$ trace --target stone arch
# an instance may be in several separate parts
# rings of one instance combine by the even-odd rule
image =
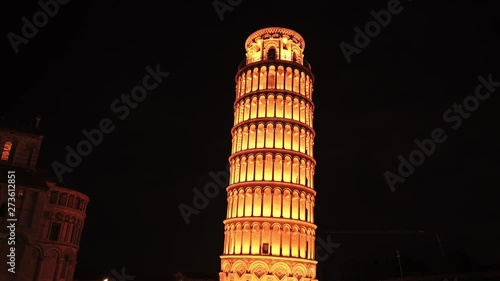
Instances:
[[[284,280],[284,277],[290,276],[292,271],[291,270],[289,265],[283,262],[278,262],[274,264],[273,264],[271,268],[271,273],[276,276],[279,280]]]
[[[269,186],[265,186],[263,190],[263,210],[262,215],[265,217],[270,217],[272,212],[273,192],[272,188]]]
[[[253,190],[251,187],[247,187],[245,190],[245,216],[252,216],[253,198]]]
[[[269,57],[269,51],[272,49],[274,49],[275,55],[274,59],[278,59],[279,57],[279,46],[278,42],[272,41],[266,41],[264,45],[264,52],[265,58],[266,60],[273,59]]]
[[[61,257],[62,254],[61,253],[59,249],[55,248],[51,248],[47,250],[46,253],[45,257],[50,258],[57,258]]]
[[[302,264],[297,264],[292,268],[293,276],[298,280],[296,281],[300,281],[302,278],[307,276],[307,272],[308,272],[306,267]]]
[[[316,278],[316,270],[315,266],[309,266],[308,269],[308,277],[312,279]]]
[[[232,268],[232,272],[234,272],[241,278],[244,274],[248,272],[248,269],[246,263],[242,261],[237,261],[233,264]]]
[[[231,263],[228,261],[226,260],[222,262],[222,271],[225,272],[230,272],[231,270]]]
[[[298,46],[294,45],[292,45],[292,57],[293,61],[297,63],[302,64],[302,61],[301,50]]]
[[[249,272],[259,279],[260,280],[263,276],[268,274],[269,270],[269,265],[262,261],[253,261],[249,267]]]
[[[252,229],[251,240],[252,238],[251,245],[251,254],[260,254],[260,250],[261,232],[261,228],[260,223],[256,222],[255,222],[253,223],[252,224]]]

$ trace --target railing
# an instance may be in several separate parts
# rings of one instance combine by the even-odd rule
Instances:
[[[246,62],[247,59],[246,58],[242,60],[238,66],[238,70],[239,70],[248,64]],[[308,69],[311,70],[311,66],[307,60],[305,59],[303,59],[303,61],[302,65]],[[265,60],[257,60],[254,62],[261,61],[274,61],[272,60],[267,60],[263,59]],[[275,59],[273,60],[282,61],[288,61],[290,60],[285,60]]]

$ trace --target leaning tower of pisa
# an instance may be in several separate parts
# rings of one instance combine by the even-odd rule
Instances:
[[[231,130],[232,140],[232,149],[230,157],[230,178],[227,190],[227,214],[224,223],[224,245],[221,263],[220,281],[280,281],[316,281],[314,205],[316,193],[314,189],[314,173],[316,163],[313,152],[314,139],[313,118],[314,105],[312,101],[314,77],[309,64],[304,58],[305,41],[300,34],[287,28],[271,27],[257,30],[248,37],[245,43],[246,57],[239,66],[235,79],[234,125]]]

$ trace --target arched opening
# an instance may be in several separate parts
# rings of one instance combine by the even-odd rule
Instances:
[[[248,136],[249,138],[248,126],[245,126],[243,129],[242,135],[243,133],[242,146],[242,150],[246,150],[248,147]]]
[[[272,64],[269,68],[268,78],[267,85],[268,85],[267,88],[270,89],[275,89],[275,79],[276,75],[275,66],[273,65]]]
[[[251,250],[251,254],[253,254],[255,255],[260,253],[260,244],[261,232],[260,227],[258,224],[254,224],[252,228],[252,237]]]
[[[305,142],[305,130],[306,129],[302,128],[300,130],[300,152],[305,153],[306,149]]]
[[[284,137],[284,148],[287,149],[291,149],[292,141],[292,131],[291,126],[287,124],[286,126],[285,124]]]
[[[299,164],[299,159],[296,157],[294,157],[293,160],[292,175],[292,179],[293,183],[298,184],[299,184],[300,177],[299,170],[300,169]]]
[[[272,123],[268,123],[266,129],[266,140],[265,147],[268,148],[273,148],[274,146],[274,128]]]
[[[266,154],[265,159],[265,165],[264,180],[268,181],[272,180],[273,174],[273,163],[272,154]]]
[[[305,160],[303,159],[301,159],[300,164],[300,184],[302,185],[306,185],[306,167]]]
[[[262,96],[259,97],[258,108],[258,117],[265,117],[266,113],[266,97],[262,95]]]
[[[300,93],[303,95],[305,95],[305,73],[303,72],[301,72],[300,79]]]
[[[273,47],[272,47],[268,50],[267,57],[270,60],[275,60],[276,58],[276,49]]]
[[[290,227],[287,225],[286,224],[283,228],[282,237],[282,255],[285,256],[290,256]]]
[[[299,136],[300,138],[299,128],[296,126],[294,126],[293,129],[293,134],[292,149],[295,151],[299,151],[299,147],[300,141]]]
[[[288,95],[285,99],[285,118],[292,119],[293,108],[292,105],[292,98],[289,96]]]
[[[281,210],[282,206],[281,205],[282,199],[281,190],[277,188],[274,189],[273,200],[273,217],[277,217],[277,218],[281,217]]]
[[[259,89],[266,89],[267,81],[267,70],[266,66],[262,66],[261,69],[260,74]]]
[[[291,182],[291,168],[292,164],[291,161],[291,157],[287,155],[286,157],[285,155],[285,162],[283,168],[283,181],[286,182]]]
[[[298,98],[294,98],[293,101],[293,119],[297,121],[300,121],[300,111],[299,102]]]
[[[262,215],[266,217],[270,217],[271,216],[272,200],[272,196],[271,189],[272,188],[269,187],[265,188],[263,196],[263,213]]]
[[[246,181],[247,165],[247,160],[246,156],[242,156],[241,158],[240,165],[241,163],[240,174],[240,180],[238,181],[242,182]]]
[[[239,254],[241,253],[242,235],[242,228],[241,224],[237,224],[236,228],[235,239],[235,254]]]
[[[305,228],[301,228],[300,233],[300,242],[299,240],[300,248],[300,257],[302,258],[306,258],[306,233]]]
[[[251,108],[250,104],[251,102],[250,98],[247,98],[245,101],[244,112],[244,116],[243,120],[245,121],[249,119],[250,117]]]
[[[270,243],[271,233],[270,225],[266,223],[266,224],[263,225],[262,238],[262,254],[269,255],[271,251],[270,247]]]
[[[293,76],[292,69],[291,67],[287,67],[286,70],[285,78],[286,80],[285,85],[285,89],[290,91],[292,90]]]
[[[275,156],[274,163],[274,173],[273,178],[274,176],[274,181],[281,181],[282,179],[282,156],[278,154]]]
[[[282,95],[278,95],[276,101],[276,117],[283,117],[284,113],[284,102],[283,97]]]
[[[254,180],[254,176],[255,164],[254,157],[253,155],[249,155],[247,163],[247,181],[252,181]]]
[[[304,123],[306,122],[305,119],[305,104],[304,100],[301,100],[300,103],[300,121]]]
[[[251,82],[252,75],[252,71],[250,70],[248,70],[246,74],[246,86],[245,93],[249,93],[251,91],[252,81]]]
[[[260,181],[263,180],[263,157],[260,153],[258,156],[257,154],[256,160],[255,179],[256,181]]]
[[[294,69],[293,80],[293,91],[299,93],[299,85],[300,73],[298,69]]]
[[[238,194],[236,190],[233,193],[232,197],[233,197],[232,214],[232,218],[237,217],[238,200]]]
[[[257,97],[253,97],[251,103],[250,118],[252,118],[253,119],[257,117],[257,110],[258,112],[257,105]]]
[[[229,218],[233,217],[231,215],[231,211],[233,207],[232,208],[233,200],[232,195],[233,194],[229,193],[227,199],[228,204],[226,217]]]
[[[281,123],[277,123],[279,124],[276,124],[275,133],[275,140],[274,142],[275,148],[283,148],[283,128]]]
[[[309,75],[306,75],[305,84],[305,91],[306,97],[310,99],[311,98],[310,93],[310,88],[309,90],[310,84],[310,79]]]
[[[291,256],[294,257],[298,257],[299,255],[299,231],[297,227],[295,225],[292,230],[291,237]]]
[[[258,90],[259,82],[259,70],[256,66],[253,71],[252,82],[252,91],[254,91]]]
[[[245,207],[245,216],[252,216],[253,197],[252,190],[250,188],[246,190]]]
[[[284,67],[280,65],[277,70],[277,89],[284,89],[284,79],[285,75]]]
[[[271,238],[272,236],[271,250],[272,250],[271,254],[277,256],[281,255],[280,254],[281,238],[281,232],[279,226],[280,225],[275,224],[274,226],[273,224],[272,234]]]
[[[258,124],[257,135],[257,148],[262,148],[264,147],[265,139],[265,131],[264,124],[260,123],[262,124]]]
[[[258,217],[261,216],[262,204],[262,195],[261,188],[259,187],[257,187],[254,192],[254,197],[253,212],[253,216],[254,216]]]
[[[234,179],[234,183],[238,183],[239,181],[240,167],[241,169],[240,164],[240,159],[238,158],[236,158],[235,161]]]
[[[299,195],[297,191],[293,191],[292,198],[292,218],[295,219],[299,219]]]
[[[291,199],[291,195],[290,190],[286,189],[283,193],[283,201],[282,216],[285,218],[290,218]]]
[[[275,104],[274,95],[270,94],[267,98],[267,117],[274,117],[275,115]]]
[[[248,148],[251,149],[255,148],[256,144],[256,127],[253,123],[250,127],[249,133]]]
[[[242,254],[248,254],[250,253],[251,237],[251,233],[250,226],[249,224],[245,224],[243,229],[242,248]]]

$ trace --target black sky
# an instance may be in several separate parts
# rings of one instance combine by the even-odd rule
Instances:
[[[36,113],[42,113],[41,125],[46,135],[39,165],[48,168],[53,161],[64,161],[66,144],[75,147],[83,138],[81,131],[95,129],[102,118],[111,118],[116,127],[73,172],[64,176],[65,182],[72,184],[92,198],[82,239],[77,272],[101,272],[125,266],[130,274],[168,275],[175,271],[217,273],[219,269],[226,201],[224,190],[186,225],[178,209],[180,203],[192,204],[193,188],[201,188],[211,180],[208,173],[224,171],[230,152],[234,94],[234,78],[239,63],[244,57],[244,43],[248,35],[265,26],[283,26],[299,32],[306,41],[305,55],[316,78],[314,95],[315,111],[316,204],[315,214],[319,237],[326,239],[328,231],[424,230],[427,235],[334,235],[331,239],[341,244],[329,261],[393,259],[398,248],[405,256],[418,258],[423,251],[431,264],[440,252],[432,233],[438,232],[449,253],[463,251],[476,263],[484,266],[499,263],[499,196],[498,109],[500,88],[487,99],[455,130],[443,118],[443,113],[474,93],[480,75],[500,82],[498,16],[493,4],[470,2],[402,1],[403,12],[392,16],[389,24],[347,63],[338,44],[344,41],[352,46],[355,26],[362,28],[372,19],[369,11],[386,9],[388,1],[313,1],[301,2],[271,1],[243,1],[220,20],[210,1],[72,1],[67,4],[15,54],[7,36],[10,31],[20,35],[23,15],[31,19],[40,8],[35,1],[19,1],[4,9],[4,83],[2,110],[6,118],[31,120]],[[391,192],[383,175],[385,171],[397,172],[399,154],[405,157],[416,148],[413,140],[429,138],[433,129],[442,127],[448,137],[404,183],[397,183],[395,193]],[[148,66],[157,66],[170,75],[121,121],[109,108],[112,102],[141,82]]]

